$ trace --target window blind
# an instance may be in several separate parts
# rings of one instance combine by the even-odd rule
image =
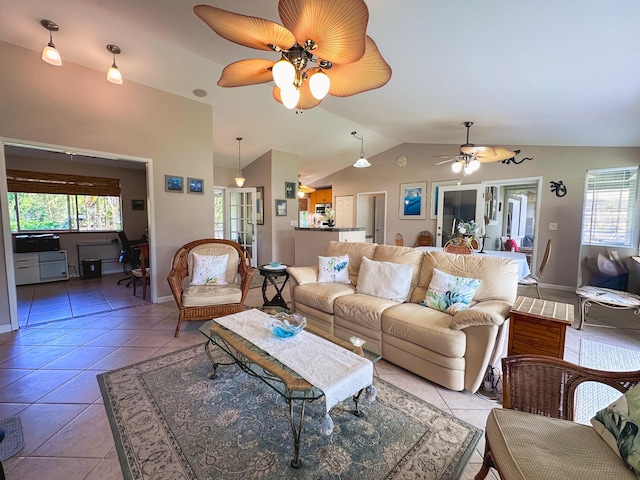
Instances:
[[[603,169],[588,170],[586,175],[582,235],[582,244],[589,245],[627,247],[633,247],[637,232],[636,218],[637,214],[638,166]]]
[[[7,170],[7,183],[9,192],[38,193],[104,196],[119,196],[121,192],[120,184],[120,180],[116,178],[95,177],[20,170]]]

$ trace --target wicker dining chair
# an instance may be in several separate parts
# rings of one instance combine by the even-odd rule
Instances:
[[[433,246],[433,235],[431,232],[427,231],[422,231],[418,233],[414,246],[414,247],[423,246]]]
[[[236,242],[222,239],[200,239],[186,244],[179,248],[173,256],[171,267],[167,279],[179,310],[179,318],[175,333],[175,337],[179,335],[181,324],[186,321],[205,320],[240,312],[244,310],[244,305],[254,272],[252,268],[250,255],[246,248]],[[187,279],[190,278],[193,262],[191,252],[207,255],[216,255],[229,254],[227,274],[226,279],[229,285],[217,286],[189,286]],[[229,297],[235,297],[238,301],[231,303],[226,303]],[[219,303],[215,298],[217,291],[222,299]]]
[[[395,245],[398,246],[404,246],[404,241],[403,237],[401,233],[396,233],[395,236]]]
[[[625,471],[629,473],[631,478],[636,478],[590,426],[574,423],[576,387],[584,382],[598,382],[609,386],[623,393],[640,383],[640,371],[624,372],[611,372],[592,369],[574,364],[561,359],[539,355],[517,355],[502,358],[503,376],[503,408],[523,412],[511,414],[502,409],[494,409],[488,416],[485,434],[485,451],[483,464],[475,479],[483,480],[491,468],[496,469],[501,479],[517,478],[513,475],[514,469],[518,471],[517,479],[583,478],[567,474],[581,457],[572,457],[577,451],[585,455],[599,468],[607,462],[596,460],[601,452],[610,462],[613,457],[613,468],[622,472],[623,477],[606,475],[594,471],[589,478],[626,478]],[[602,446],[602,451],[585,451],[585,445]],[[536,451],[547,451],[551,454],[539,458],[534,457]],[[565,423],[546,420],[544,417],[569,421]],[[526,432],[527,441],[521,443],[523,432]],[[558,458],[551,455],[555,450],[559,452]],[[556,459],[559,464],[556,469],[553,463]]]
[[[458,254],[473,254],[473,250],[471,245],[469,241],[464,238],[454,237],[447,242],[443,248],[444,252]]]

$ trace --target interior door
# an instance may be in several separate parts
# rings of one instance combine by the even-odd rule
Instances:
[[[483,225],[484,212],[483,191],[483,186],[479,184],[474,184],[470,185],[457,185],[440,187],[438,191],[438,205],[436,246],[442,246],[456,234],[456,225],[461,221],[467,222],[475,219],[477,224]],[[475,234],[479,237],[483,233],[479,231]]]
[[[238,242],[246,248],[251,256],[251,263],[252,267],[257,267],[258,241],[257,237],[255,208],[256,188],[227,188],[226,193],[227,219],[226,238]]]
[[[350,228],[354,226],[353,217],[353,209],[354,203],[352,194],[348,196],[336,196],[335,200],[336,204],[335,206],[336,216],[336,226],[343,228]]]

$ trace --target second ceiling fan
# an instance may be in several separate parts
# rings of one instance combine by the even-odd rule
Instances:
[[[477,146],[469,141],[469,135],[470,127],[474,124],[470,120],[463,123],[467,130],[466,139],[466,143],[459,146],[459,155],[449,156],[439,156],[435,157],[446,159],[434,165],[438,165],[453,162],[452,169],[456,174],[464,170],[465,174],[471,173],[477,170],[481,163],[490,163],[512,159],[521,151],[517,150],[510,150],[504,147],[496,146]]]

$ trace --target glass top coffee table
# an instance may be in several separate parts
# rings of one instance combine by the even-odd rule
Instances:
[[[290,464],[294,468],[301,468],[302,462],[299,453],[304,422],[304,411],[306,402],[319,399],[325,395],[321,390],[305,380],[296,373],[246,339],[219,324],[214,319],[204,323],[198,330],[208,339],[205,345],[205,351],[213,366],[213,372],[208,375],[213,379],[217,377],[217,370],[220,365],[237,365],[246,373],[262,381],[281,395],[288,405],[288,414],[294,441],[294,454]],[[344,348],[358,355],[364,356],[362,348],[337,338],[307,324],[305,331],[309,332]],[[222,363],[215,358],[211,350],[211,346],[216,346],[226,353],[230,359],[230,363]],[[358,416],[362,415],[358,405],[362,390],[352,398],[355,405],[353,413]],[[296,415],[294,411],[294,403],[299,405],[299,410]]]

